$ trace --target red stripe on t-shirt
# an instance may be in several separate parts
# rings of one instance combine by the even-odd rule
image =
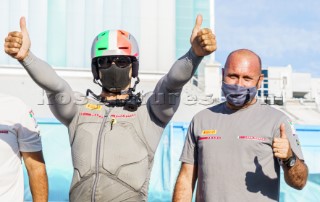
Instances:
[[[219,140],[222,138],[219,136],[206,136],[204,137],[199,137],[198,140],[210,140],[211,139],[215,140]]]
[[[84,116],[95,117],[103,118],[103,116],[99,114],[94,113],[82,112],[81,111],[80,116]]]

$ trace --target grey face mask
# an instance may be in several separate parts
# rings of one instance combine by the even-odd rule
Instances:
[[[222,90],[225,96],[228,103],[234,106],[239,107],[243,106],[250,101],[253,100],[256,95],[257,91],[257,90],[256,86],[252,87],[244,87],[237,85],[235,85],[227,84],[223,82],[222,85]]]
[[[126,67],[120,68],[115,65],[116,64],[112,64],[111,66],[105,69],[99,69],[100,75],[100,80],[103,87],[112,92],[119,92],[129,85],[129,84],[131,80],[129,76],[129,74],[131,66],[130,65]]]

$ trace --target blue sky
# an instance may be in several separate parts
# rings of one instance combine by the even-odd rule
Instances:
[[[320,77],[320,1],[316,0],[243,0],[215,0],[215,7],[216,17],[215,25],[218,47],[216,54],[216,60],[224,65],[227,55],[232,51],[241,48],[249,48],[261,56],[263,67],[274,66],[286,66],[291,63],[294,72],[298,72],[311,73],[312,77]]]

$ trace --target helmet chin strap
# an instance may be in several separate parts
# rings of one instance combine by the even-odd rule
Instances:
[[[96,95],[94,92],[89,89],[87,89],[86,94],[86,96],[92,95],[94,99],[105,104],[106,105],[111,107],[118,106],[123,106],[129,110],[130,111],[134,111],[138,108],[137,107],[141,105],[141,97],[140,99],[141,93],[135,94],[132,93],[136,91],[135,90],[137,85],[140,81],[139,77],[135,77],[138,79],[135,82],[133,87],[126,90],[122,90],[121,92],[111,92],[104,88],[100,82],[95,79],[94,78],[93,82],[99,85],[107,92],[108,92],[120,95],[126,94],[130,95],[128,99],[122,99],[108,100],[104,97],[100,95]]]
[[[137,75],[136,80],[133,87],[128,89],[128,94],[132,94],[132,92],[135,92],[135,89],[137,85],[140,81],[139,77]]]

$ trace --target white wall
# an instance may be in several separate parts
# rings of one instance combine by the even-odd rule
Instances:
[[[317,99],[319,105],[320,103],[320,78],[313,78],[311,79],[312,85],[311,83],[312,87],[311,85],[312,90],[311,95],[312,99]]]
[[[140,3],[141,7],[140,20],[140,34],[141,60],[141,65],[144,71],[154,71],[159,72],[168,71],[175,59],[175,1],[169,0],[154,1],[146,0],[141,0]]]
[[[292,78],[294,82],[293,83],[293,94],[299,96],[299,95],[303,96],[305,94],[304,98],[311,98],[311,87],[312,89],[311,74],[309,73],[298,73],[294,72],[293,74],[292,72]]]
[[[289,66],[281,67],[267,67],[268,73],[269,95],[273,95],[279,97],[281,97],[283,93],[285,94],[284,98],[292,98],[292,69],[291,65],[287,65]],[[284,78],[286,78],[286,81],[284,81]]]

